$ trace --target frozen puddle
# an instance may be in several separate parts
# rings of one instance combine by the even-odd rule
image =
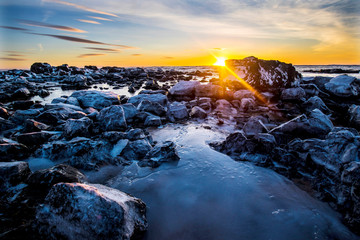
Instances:
[[[157,169],[139,168],[134,164],[125,168],[120,175],[114,177],[108,181],[107,185],[129,193],[142,199],[148,205],[147,218],[150,225],[145,239],[187,239],[272,239],[276,240],[283,239],[356,239],[340,221],[340,216],[324,203],[314,199],[285,178],[272,171],[232,160],[231,158],[210,148],[205,142],[223,139],[225,134],[190,124],[183,126],[175,125],[156,130],[151,133],[156,141],[173,140],[179,146],[178,151],[181,159],[177,165],[164,165]],[[105,169],[96,174],[106,174],[110,169]],[[114,176],[114,170],[109,174]]]

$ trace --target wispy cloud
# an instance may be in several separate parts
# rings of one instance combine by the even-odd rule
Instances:
[[[107,18],[92,16],[88,16],[89,18],[98,19],[96,20],[110,21],[114,21],[112,20]]]
[[[41,27],[49,28],[64,31],[73,32],[82,33],[86,32],[86,31],[79,29],[71,27],[58,25],[48,24],[40,22],[25,20],[19,20],[20,23],[24,25],[30,26]]]
[[[78,58],[85,58],[90,57],[103,56],[107,54],[98,54],[92,53],[90,54],[83,54],[78,56]]]
[[[60,4],[73,7],[79,9],[86,11],[95,13],[105,15],[116,17],[119,17],[116,15],[108,12],[97,10],[93,8],[88,7],[81,5],[76,4],[64,1],[58,0],[42,0],[42,2],[51,2]]]
[[[23,31],[31,31],[28,29],[23,28],[8,26],[0,26],[0,28],[8,29],[12,30]]]
[[[142,56],[142,54],[132,54],[132,56]]]
[[[26,56],[22,54],[18,54],[10,53],[11,54],[7,54],[7,56],[12,57],[22,57]]]
[[[99,22],[91,20],[81,19],[77,19],[78,21],[86,23],[95,24],[101,24]]]
[[[165,59],[174,59],[174,57],[168,56],[164,56]]]
[[[20,58],[10,57],[1,57],[0,59],[6,61],[26,61],[27,59]]]
[[[98,51],[111,52],[116,53],[114,52],[119,52],[122,50],[117,49],[105,48],[89,47],[83,47],[86,49],[94,50]]]

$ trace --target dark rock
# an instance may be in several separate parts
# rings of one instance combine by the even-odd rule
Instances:
[[[233,97],[234,99],[239,100],[243,99],[244,98],[251,98],[255,100],[255,96],[254,95],[251,91],[247,90],[239,90],[235,92],[234,91]]]
[[[146,210],[146,206],[141,200],[114,189],[102,185],[96,184],[66,183],[60,183],[53,186],[46,198],[44,204],[37,211],[35,227],[42,238],[51,239],[132,239],[136,237],[147,229],[147,222],[145,216]]]
[[[91,107],[100,110],[106,107],[108,107],[112,105],[116,105],[120,104],[120,97],[119,95],[112,92],[106,92],[91,90],[83,90],[79,91],[76,91],[69,97],[73,97],[77,99],[80,104],[81,107],[86,108]]]
[[[321,98],[317,96],[312,96],[314,97],[309,98],[303,105],[308,113],[315,109],[318,109],[325,113],[330,113],[330,110],[326,105]]]
[[[129,103],[125,103],[127,104],[123,104],[122,107],[124,111],[125,117],[127,123],[130,123],[134,121],[138,113],[138,111],[136,107],[133,104]]]
[[[23,162],[17,161],[19,162],[0,162],[0,193],[4,193],[8,187],[17,185],[18,184],[25,181],[31,173],[29,166],[27,162]]]
[[[351,105],[348,111],[349,116],[349,120],[350,124],[359,129],[360,129],[360,105],[356,105],[355,104]]]
[[[46,63],[44,63],[36,62],[31,65],[30,71],[33,72],[37,74],[50,73],[52,72],[52,68],[50,64]]]
[[[17,136],[17,141],[22,144],[26,145],[28,147],[38,146],[43,144],[43,143],[47,142],[49,138],[50,138],[55,135],[53,133],[45,132],[30,132],[32,133],[27,133],[21,134]]]
[[[64,127],[64,134],[66,138],[70,139],[78,136],[89,137],[91,133],[91,128],[93,124],[93,121],[90,119],[86,117],[82,117],[84,118],[76,119],[68,119],[65,124]]]
[[[257,106],[258,108],[258,106],[253,98],[242,98],[240,104],[240,109],[245,112],[258,109]]]
[[[156,102],[152,102],[148,100],[144,100],[138,105],[137,110],[140,111],[145,111],[151,113],[152,113],[158,116],[162,116],[166,114],[166,111],[164,107],[158,103]]]
[[[256,135],[259,133],[264,133],[268,132],[267,127],[266,129],[265,123],[268,123],[268,121],[265,117],[261,116],[251,116],[247,122],[245,124],[243,128],[243,130],[246,135],[247,136]]]
[[[195,89],[201,84],[197,81],[180,81],[169,90],[169,94],[174,97],[184,99],[184,100],[191,99],[195,97]]]
[[[125,147],[122,152],[122,156],[127,159],[130,160],[140,160],[145,157],[147,153],[151,150],[152,147],[149,142],[145,139],[139,139],[141,140],[131,141],[125,146]]]
[[[220,99],[216,101],[215,106],[216,104],[216,109],[213,111],[221,118],[223,118],[230,119],[236,115],[237,115],[238,111],[231,105],[231,103],[224,99]]]
[[[160,144],[158,144],[146,154],[145,159],[140,162],[140,165],[143,166],[157,167],[161,164],[165,162],[175,162],[179,160],[180,158],[177,153],[176,146],[172,141],[167,141]]]
[[[35,119],[46,124],[53,125],[57,125],[61,121],[65,121],[70,118],[77,119],[81,118],[86,116],[86,114],[82,112],[74,110],[70,108],[66,107],[63,107],[59,108],[54,108],[47,110],[43,112],[38,116]]]
[[[38,93],[39,96],[43,98],[44,98],[50,95],[50,92],[45,89],[41,89]]]
[[[328,83],[325,84],[325,89],[333,95],[339,97],[357,97],[360,93],[360,80],[359,80],[354,77],[349,76],[345,75],[341,75],[331,79]]]
[[[12,105],[13,109],[18,110],[18,109],[23,110],[29,109],[34,103],[33,101],[29,100],[19,100],[21,101],[16,101],[12,102]]]
[[[161,94],[157,93],[158,94],[140,94],[129,98],[128,103],[132,103],[134,106],[138,106],[143,100],[147,100],[151,102],[155,102],[158,103],[164,107],[167,105],[168,100],[166,95]]]
[[[26,132],[39,132],[43,130],[50,130],[51,128],[50,126],[40,122],[36,121],[32,119],[28,119],[24,121],[24,127],[23,131]]]
[[[15,111],[15,113],[11,116],[10,120],[18,124],[22,124],[25,120],[29,119],[33,119],[34,118],[40,114],[40,111],[36,109],[29,109],[27,110],[19,110]]]
[[[236,74],[257,90],[260,91],[268,91],[275,88],[277,92],[281,88],[287,88],[291,87],[294,82],[299,80],[301,76],[295,69],[291,64],[287,64],[279,61],[269,60],[271,61],[258,59],[254,57],[248,57],[241,60],[237,60],[233,59],[226,60],[226,66],[230,68]],[[238,81],[232,74],[228,74],[225,79],[236,82]]]
[[[60,164],[48,169],[38,170],[31,174],[27,180],[27,182],[31,188],[36,188],[45,189],[46,195],[52,186],[58,183],[83,183],[87,180],[84,174],[83,174],[75,168],[65,164]]]
[[[190,116],[193,118],[198,118],[203,119],[207,117],[207,114],[205,110],[200,107],[196,106],[194,107],[193,107],[190,113]]]
[[[17,125],[13,122],[6,119],[0,117],[0,131],[4,131],[12,129],[17,127]]]
[[[88,87],[88,78],[86,76],[77,74],[79,75],[75,75],[69,76],[62,81],[62,83],[70,84],[71,86],[77,88],[77,89],[86,88]]]
[[[23,87],[17,90],[12,94],[12,98],[15,99],[28,99],[31,95],[30,91],[25,87]]]
[[[175,122],[173,121],[182,120],[188,118],[189,115],[185,104],[178,102],[173,102],[168,106],[168,110],[167,115],[170,121]]]
[[[223,87],[209,83],[210,84],[202,85],[196,85],[195,88],[195,96],[198,97],[204,97],[219,98],[223,98],[224,96],[224,91]]]
[[[126,124],[125,114],[123,109],[122,106],[116,105],[108,107],[107,107],[101,110],[98,116],[98,121],[101,128],[105,131],[110,131],[123,130],[127,128],[127,122]]]
[[[161,118],[159,116],[155,116],[155,115],[150,114],[145,118],[144,125],[144,126],[149,127],[154,127],[161,126],[162,124]]]
[[[291,88],[285,89],[281,92],[281,100],[290,101],[298,101],[302,102],[305,101],[306,94],[303,88],[299,87],[295,88]]]
[[[0,117],[6,119],[8,119],[9,115],[8,111],[6,111],[8,110],[2,107],[0,107]]]
[[[9,162],[13,160],[19,160],[28,157],[29,153],[29,149],[24,145],[17,142],[11,141],[1,141],[0,144],[0,161],[7,162]]]

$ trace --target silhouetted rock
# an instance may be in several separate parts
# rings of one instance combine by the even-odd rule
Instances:
[[[33,63],[30,68],[30,71],[36,73],[36,74],[49,73],[52,71],[52,68],[50,64],[46,63],[45,63],[35,62],[37,63]]]

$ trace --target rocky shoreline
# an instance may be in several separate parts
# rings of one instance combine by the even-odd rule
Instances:
[[[88,238],[93,235],[99,238],[141,238],[147,227],[145,202],[120,191],[98,184],[88,183],[81,171],[93,171],[104,165],[125,166],[135,162],[140,166],[155,168],[163,164],[175,163],[180,160],[174,142],[156,143],[146,128],[160,127],[168,123],[185,123],[190,120],[201,121],[212,119],[218,125],[235,124],[238,130],[228,136],[225,141],[210,144],[214,149],[229,155],[236,161],[248,161],[260,166],[272,169],[290,179],[317,198],[327,202],[343,216],[344,223],[358,235],[360,220],[359,192],[360,188],[360,80],[349,76],[302,78],[292,65],[274,61],[267,61],[250,57],[242,60],[228,60],[227,65],[236,74],[260,92],[249,91],[236,77],[228,73],[221,75],[221,79],[208,70],[187,72],[173,70],[106,67],[99,69],[93,65],[80,68],[63,65],[55,67],[45,63],[33,63],[30,71],[12,70],[0,72],[0,127],[2,136],[0,146],[0,165],[1,205],[5,206],[1,216],[1,238],[9,239],[30,234],[33,239],[45,238]],[[47,97],[55,84],[65,90],[73,89],[70,95],[52,99],[51,103],[44,104],[31,100],[34,96]],[[48,169],[31,172],[28,163],[23,161],[30,157],[52,159],[57,165]],[[127,87],[129,93],[140,91],[138,95],[128,96],[91,88],[98,83],[107,83],[115,89]],[[90,212],[83,206],[95,206]]]

